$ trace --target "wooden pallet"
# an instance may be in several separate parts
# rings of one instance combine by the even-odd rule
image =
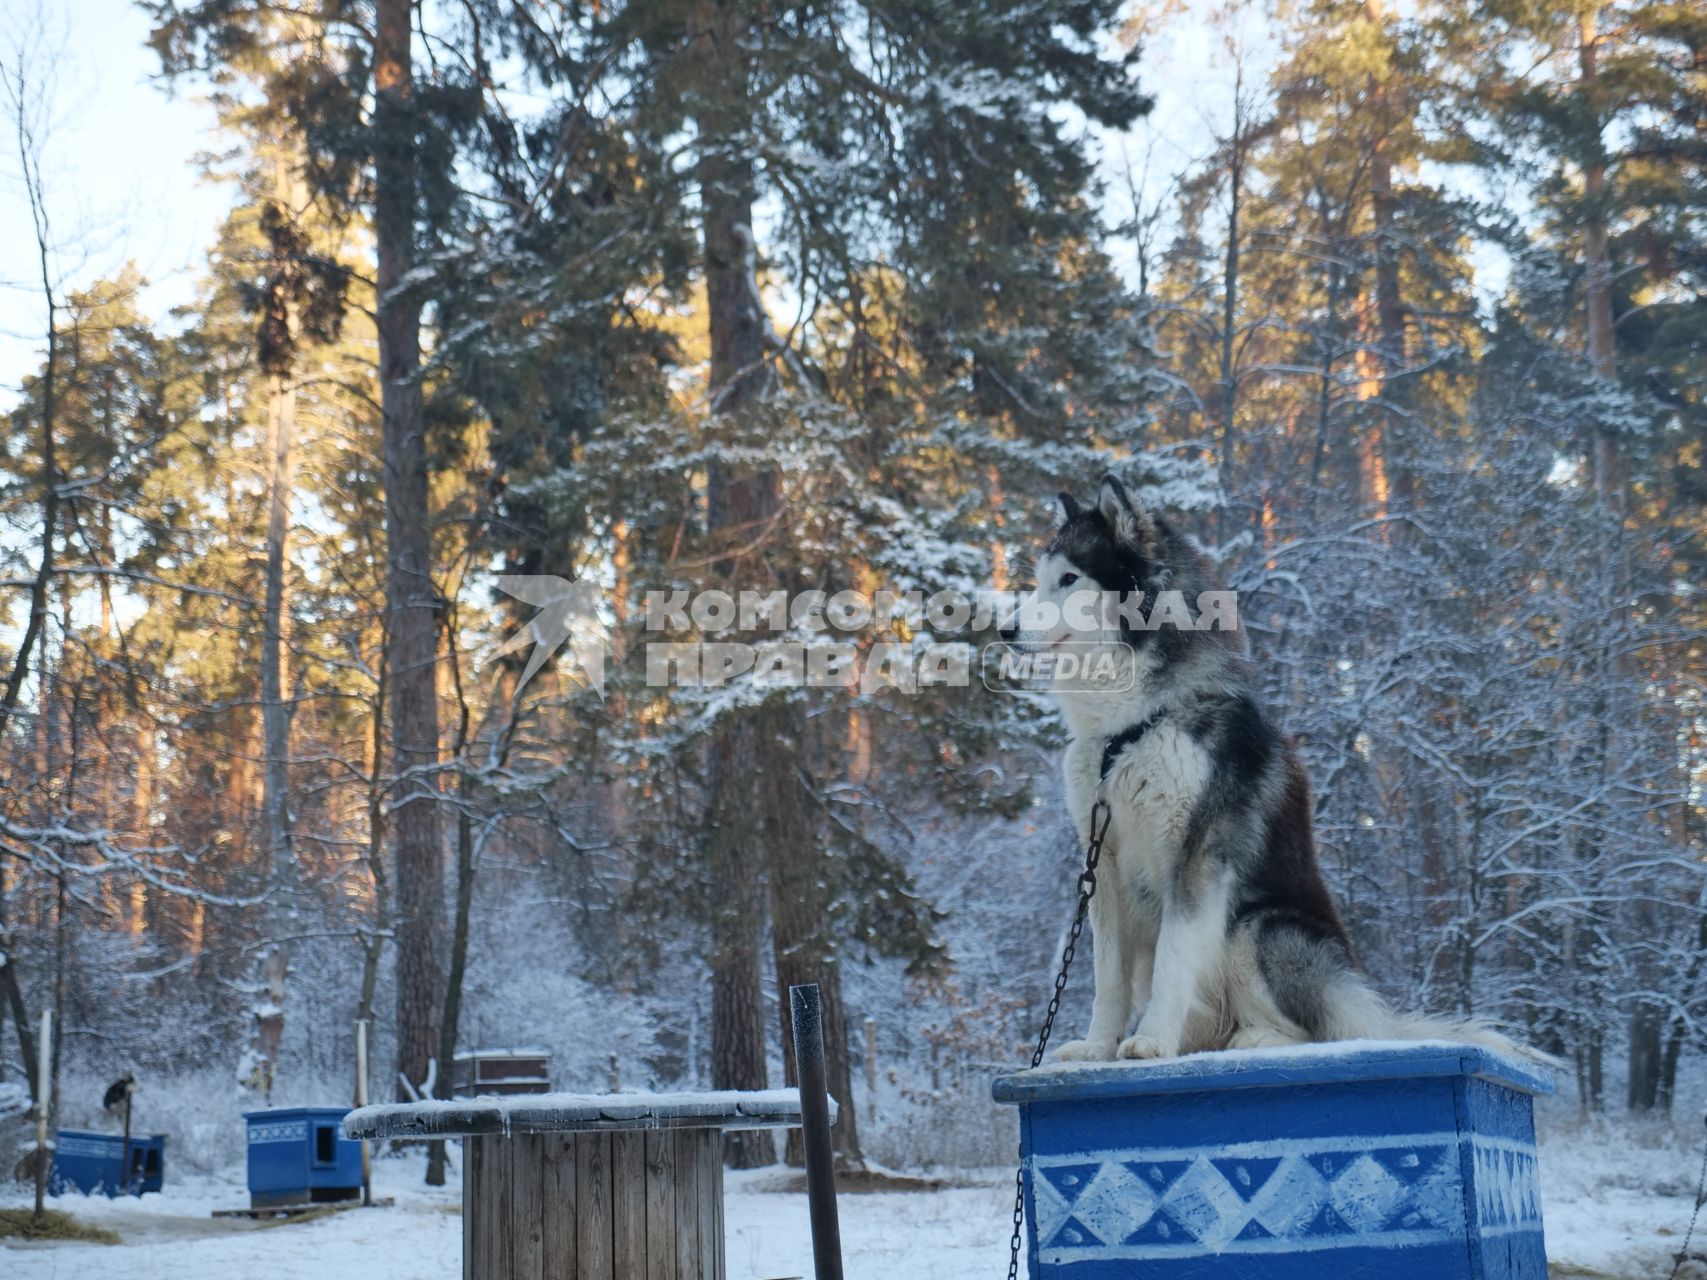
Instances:
[[[275,1206],[214,1210],[211,1215],[216,1218],[285,1219],[327,1212],[335,1212],[364,1207],[360,1198],[343,1201],[313,1202]],[[374,1198],[367,1207],[383,1208],[394,1205],[394,1198]]]

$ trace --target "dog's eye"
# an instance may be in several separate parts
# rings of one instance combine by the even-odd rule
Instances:
[[[1066,587],[1071,585],[1080,579],[1078,574],[1070,572],[1062,575],[1058,585],[1062,587]]]

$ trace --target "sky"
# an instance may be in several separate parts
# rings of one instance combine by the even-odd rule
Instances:
[[[48,211],[64,286],[73,289],[114,273],[132,259],[151,284],[143,302],[156,317],[194,298],[206,251],[231,200],[229,187],[203,179],[195,157],[220,145],[211,108],[187,84],[172,95],[154,80],[159,62],[146,44],[149,20],[130,0],[0,0],[0,63],[13,75],[20,38],[39,21],[46,37],[28,65],[52,64],[51,104],[42,152]],[[0,152],[0,406],[14,400],[20,380],[39,366],[46,323],[30,215],[9,114]]]
[[[226,145],[197,83],[170,88],[159,79],[156,55],[146,45],[150,22],[133,0],[0,0],[0,61],[11,75],[23,34],[38,24],[46,34],[24,64],[52,68],[51,107],[41,150],[59,282],[64,290],[84,287],[134,261],[149,283],[142,299],[144,310],[158,320],[194,298],[216,230],[233,197],[230,186],[204,178],[196,157]],[[1127,164],[1144,173],[1147,204],[1159,198],[1178,171],[1208,151],[1213,132],[1226,113],[1228,71],[1217,37],[1201,18],[1206,0],[1192,0],[1146,48],[1139,81],[1157,100],[1156,110],[1127,137],[1102,140],[1112,219],[1127,215]],[[9,119],[0,147],[0,400],[0,409],[14,401],[22,379],[40,368],[45,319],[29,208]],[[1114,245],[1118,260],[1130,255],[1126,245]]]

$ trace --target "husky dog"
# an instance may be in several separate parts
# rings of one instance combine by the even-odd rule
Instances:
[[[1399,1014],[1388,1007],[1357,971],[1350,942],[1315,858],[1309,783],[1294,748],[1259,704],[1242,633],[1223,607],[1191,618],[1188,605],[1213,586],[1202,560],[1175,528],[1137,503],[1111,475],[1089,508],[1061,493],[1056,533],[1037,565],[1037,587],[999,633],[1013,651],[1036,654],[1070,643],[1119,660],[1119,677],[1057,693],[1071,734],[1064,761],[1066,795],[1082,843],[1089,838],[1096,799],[1110,805],[1102,868],[1091,906],[1095,990],[1089,1034],[1058,1049],[1058,1059],[1166,1058],[1197,1051],[1355,1038],[1456,1039],[1510,1050],[1511,1042],[1478,1025]]]

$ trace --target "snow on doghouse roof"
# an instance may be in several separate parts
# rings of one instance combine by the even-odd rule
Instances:
[[[1492,1081],[1533,1094],[1553,1093],[1553,1084],[1543,1055],[1521,1058],[1480,1046],[1450,1041],[1365,1041],[1315,1043],[1281,1047],[1198,1053],[1172,1059],[1139,1061],[1054,1063],[997,1078],[991,1088],[997,1102],[1023,1104],[1066,1097],[1119,1096],[1461,1074]]]
[[[539,1046],[521,1046],[512,1048],[500,1047],[482,1047],[460,1050],[454,1054],[453,1061],[464,1061],[481,1058],[496,1057],[552,1057],[552,1051],[549,1047]]]
[[[623,1092],[608,1094],[555,1093],[369,1106],[349,1113],[343,1124],[345,1135],[352,1138],[454,1137],[535,1132],[677,1128],[749,1129],[798,1126],[801,1114],[798,1089],[763,1091]],[[836,1111],[836,1100],[830,1099],[832,1120]]]

